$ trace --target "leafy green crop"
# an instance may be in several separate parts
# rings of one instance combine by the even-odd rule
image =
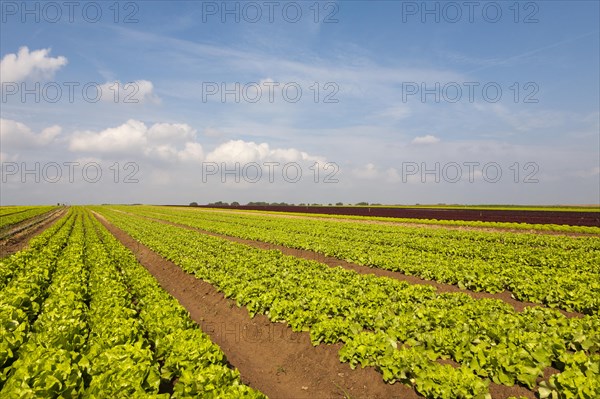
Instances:
[[[342,222],[329,220],[289,219],[273,216],[202,211],[161,207],[122,207],[117,209],[130,213],[183,224],[213,232],[313,251],[366,266],[386,269],[458,286],[464,289],[494,293],[509,290],[516,299],[544,304],[566,310],[594,314],[600,310],[600,240],[596,237],[564,237],[523,234],[464,231]]]
[[[160,287],[154,277],[138,263],[133,254],[125,248],[102,226],[95,219],[93,223],[111,264],[118,270],[123,282],[127,285],[127,292],[131,292],[137,299],[134,313],[139,316],[139,320],[154,349],[153,359],[161,364],[156,375],[150,370],[146,380],[150,386],[158,386],[161,379],[166,382],[178,381],[174,384],[173,398],[198,397],[244,397],[256,399],[265,398],[264,395],[242,384],[238,372],[229,368],[225,356],[218,346],[211,342],[209,337],[198,329],[197,325],[191,319],[187,311],[171,296]],[[114,298],[114,294],[109,296],[105,289],[105,296]],[[136,336],[131,331],[128,336]]]
[[[234,397],[265,398],[262,394],[242,384],[237,371],[230,369],[222,352],[197,326],[174,298],[162,290],[154,278],[136,261],[134,256],[112,237],[88,212],[78,208],[72,208],[66,218],[32,241],[30,249],[6,259],[5,285],[0,293],[0,398],[117,398],[124,397],[169,398],[171,394],[160,392],[161,383],[171,384],[175,397]]]
[[[570,350],[590,357],[599,351],[599,314],[570,320],[554,309],[534,307],[519,313],[503,301],[486,299],[476,300],[465,294],[439,294],[433,287],[409,284],[392,279],[360,274],[340,268],[332,268],[319,263],[282,255],[279,251],[265,251],[185,229],[102,208],[97,208],[104,216],[138,240],[197,277],[209,282],[249,311],[251,315],[263,313],[272,321],[285,321],[295,331],[309,331],[314,344],[343,342],[339,357],[353,366],[377,367],[388,382],[398,381],[409,384],[426,397],[443,397],[486,398],[489,381],[510,386],[518,383],[535,389],[545,367],[554,366],[562,370],[560,360]],[[456,367],[439,363],[443,360],[455,361]]]
[[[600,354],[595,354],[588,356],[583,352],[566,353],[561,356],[560,361],[565,369],[562,373],[551,376],[548,383],[544,382],[541,384],[539,392],[541,399],[545,399],[549,398],[554,399],[575,399],[573,398],[591,399],[600,397]]]
[[[21,222],[49,212],[58,207],[55,206],[39,206],[35,207],[23,207],[1,208],[0,217],[0,229],[4,229]]]

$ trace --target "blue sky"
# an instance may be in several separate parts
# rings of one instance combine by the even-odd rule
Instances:
[[[474,2],[471,10],[462,2],[353,1],[293,2],[161,2],[77,2],[71,17],[65,3],[29,2],[26,11],[22,2],[3,1],[0,45],[2,92],[1,112],[2,204],[59,202],[80,203],[125,202],[170,203],[225,201],[317,202],[441,203],[600,204],[600,158],[599,5],[598,1]],[[95,103],[81,89],[102,90],[102,97]],[[77,162],[70,180],[64,162]],[[90,170],[103,172],[99,180],[84,174]],[[135,182],[124,183],[124,176],[133,170]],[[303,173],[298,181],[287,174],[290,170]],[[68,85],[74,86],[72,103],[68,97]],[[324,176],[335,171],[331,182],[324,183]]]

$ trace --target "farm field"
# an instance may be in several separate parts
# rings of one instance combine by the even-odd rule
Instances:
[[[600,399],[600,1],[134,1],[0,1],[0,84],[0,399]]]
[[[589,231],[584,227],[592,227],[590,231],[594,232],[600,225],[600,210],[596,207],[544,207],[468,206],[464,207],[450,206],[419,206],[415,207],[393,206],[278,206],[258,206],[245,205],[241,206],[220,206],[225,209],[232,209],[297,213],[306,213],[320,215],[355,216],[402,219],[407,223],[414,219],[421,219],[420,224],[427,220],[428,223],[443,224],[481,225],[481,222],[494,222],[512,228],[531,228],[532,224],[537,229],[577,231]],[[203,207],[212,208],[211,204]]]
[[[241,213],[225,213],[191,209],[176,209],[161,207],[120,207],[120,211],[182,224],[217,233],[308,250],[362,265],[391,270],[473,290],[493,293],[510,290],[515,299],[545,304],[565,310],[593,314],[600,306],[600,240],[596,237],[573,237],[468,231],[403,227],[358,223],[339,223],[334,220],[315,220],[289,219]]]
[[[30,241],[27,247],[0,261],[1,352],[0,397],[117,397],[117,393],[131,397],[262,397],[493,398],[600,398],[600,238],[593,234],[578,236],[450,229],[323,218],[291,218],[248,212],[150,206],[96,206],[68,208],[51,226]]]
[[[13,225],[17,224],[21,222],[39,215],[42,215],[58,207],[50,206],[29,207],[21,206],[16,206],[14,207],[2,207],[0,210],[0,231],[1,231]]]
[[[23,248],[29,239],[42,232],[66,212],[65,207],[51,206],[9,206],[0,208],[0,259]]]
[[[237,371],[227,366],[224,354],[197,326],[182,307],[157,284],[155,279],[87,211],[80,208],[73,208],[51,228],[31,241],[28,248],[4,260],[0,266],[0,312],[2,320],[0,362],[0,395],[4,398],[49,397],[171,397],[240,397],[263,397],[259,393],[242,384]]]
[[[478,220],[438,219],[427,219],[410,217],[374,216],[347,214],[336,214],[331,212],[329,207],[323,208],[321,212],[315,212],[307,213],[299,211],[290,212],[270,210],[268,207],[248,209],[236,207],[227,207],[215,208],[207,206],[202,208],[219,209],[224,212],[232,212],[241,211],[260,214],[267,214],[279,216],[294,216],[307,218],[362,221],[369,222],[387,223],[397,225],[402,224],[425,227],[464,228],[495,231],[500,230],[517,232],[571,234],[600,234],[600,212],[579,211],[589,213],[590,222],[591,226],[586,226],[565,224],[561,225],[549,223],[542,224],[538,223],[506,222],[482,221]],[[569,212],[578,212],[578,210],[569,210]],[[594,224],[595,219],[599,220]]]

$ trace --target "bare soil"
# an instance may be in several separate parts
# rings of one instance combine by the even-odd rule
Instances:
[[[42,215],[39,217],[25,220],[9,228],[9,229],[2,233],[2,239],[0,239],[0,259],[13,254],[23,249],[27,246],[30,239],[40,234],[55,223],[60,218],[66,213],[66,208],[61,208]]]

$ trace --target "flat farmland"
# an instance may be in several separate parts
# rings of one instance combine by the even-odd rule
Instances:
[[[130,397],[411,398],[600,398],[600,236],[594,230],[545,233],[506,228],[493,223],[470,226],[383,222],[377,218],[337,218],[200,208],[109,205],[66,208],[36,236],[23,238],[27,245],[2,259],[0,267],[1,354],[0,397],[115,397],[119,393]]]
[[[140,1],[1,1],[0,84],[0,399],[600,399],[600,1]]]
[[[334,215],[357,216],[402,219],[414,219],[442,221],[459,221],[513,223],[529,225],[536,224],[600,227],[600,212],[597,208],[589,207],[552,207],[542,208],[528,207],[503,208],[495,209],[491,207],[419,207],[414,208],[404,207],[364,206],[256,206],[245,205],[236,207],[226,206],[221,208],[228,209],[249,210],[271,212],[304,213],[322,215]],[[211,204],[204,207],[211,208]]]

